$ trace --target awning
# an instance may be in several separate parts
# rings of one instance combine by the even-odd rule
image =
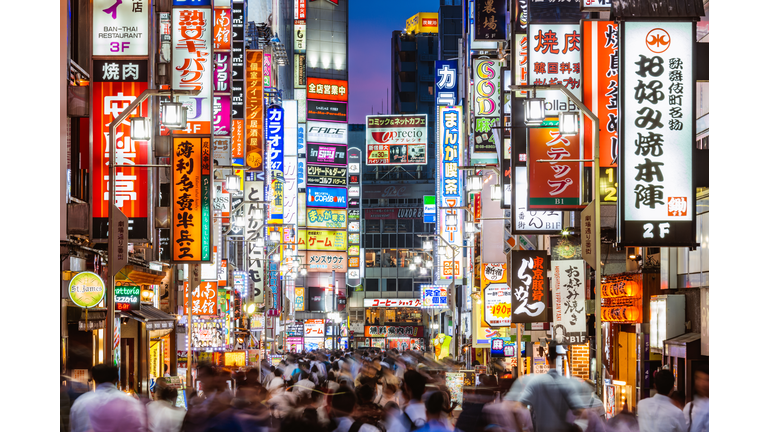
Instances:
[[[165,272],[151,269],[143,266],[135,265],[126,265],[115,277],[115,281],[130,282],[141,285],[160,285],[165,277]]]
[[[684,334],[664,341],[664,352],[667,356],[690,359],[696,359],[701,358],[701,337],[700,333],[686,333]]]
[[[87,330],[86,327],[86,309],[77,307],[80,312],[78,323],[78,330],[85,331],[104,329],[107,311],[106,308],[89,308],[87,314]],[[68,309],[68,315],[70,310],[72,309]]]
[[[120,313],[129,318],[135,319],[146,324],[147,329],[151,331],[156,330],[168,330],[168,332],[172,331],[175,327],[176,320],[174,316],[166,313],[148,304],[142,303],[140,310],[127,311],[123,311]]]
[[[667,19],[686,18],[698,20],[705,15],[703,0],[613,0],[612,5],[612,19],[621,20],[631,18],[654,18]]]

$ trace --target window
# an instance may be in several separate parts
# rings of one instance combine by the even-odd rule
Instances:
[[[382,221],[384,222],[384,224],[382,232],[387,233],[396,233],[397,227],[397,220],[393,219],[386,219]]]
[[[381,256],[379,250],[367,249],[365,253],[366,268],[376,268],[380,267]]]
[[[407,292],[413,291],[412,279],[398,279],[398,291],[409,291]]]
[[[365,290],[368,291],[379,291],[378,280],[379,279],[365,279]]]
[[[398,232],[401,233],[411,233],[413,229],[413,221],[411,220],[399,220],[398,223]]]
[[[381,246],[381,236],[379,235],[375,235],[374,233],[373,238],[373,247],[376,248],[380,248]]]
[[[386,234],[380,236],[383,238],[381,240],[381,247],[384,248],[388,248],[391,246],[396,246],[394,245],[390,245],[390,241],[389,240],[390,236]]]
[[[365,248],[372,248],[373,246],[374,241],[373,239],[374,235],[370,234],[363,236],[363,242],[362,246]]]
[[[381,232],[380,221],[378,220],[366,220],[365,227],[365,232],[370,233],[379,233]]]
[[[385,279],[386,283],[386,291],[391,292],[397,291],[397,279]]]
[[[423,219],[417,219],[413,221],[414,223],[413,233],[420,233],[424,232],[424,226]]]
[[[382,263],[381,267],[385,267],[392,268],[396,267],[397,264],[396,259],[396,249],[383,249],[382,252]]]

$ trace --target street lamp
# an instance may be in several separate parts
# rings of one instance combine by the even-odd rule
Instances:
[[[279,243],[280,241],[280,232],[275,230],[270,232],[269,237],[270,241],[274,243]]]
[[[524,99],[524,104],[525,124],[529,126],[540,125],[545,119],[545,98],[535,98]]]
[[[476,225],[471,221],[465,221],[465,232],[469,234],[475,233],[477,230]]]
[[[445,220],[447,226],[450,227],[456,227],[458,223],[458,216],[455,214],[447,214]]]
[[[258,248],[263,248],[265,244],[264,239],[263,237],[256,237],[254,241],[253,240],[254,245]]]
[[[501,201],[502,197],[502,190],[500,185],[496,184],[491,186],[491,193],[490,193],[492,202],[493,201]]]
[[[246,311],[249,315],[254,313],[256,309],[256,304],[253,302],[249,304]]]
[[[410,264],[409,265],[409,270],[412,271],[416,270],[416,264],[412,263]]]
[[[422,262],[423,261],[421,256],[418,255],[414,257],[414,263],[418,265],[420,265]]]
[[[483,182],[482,180],[483,176],[481,175],[473,175],[471,174],[467,176],[467,190],[470,192],[477,192],[482,190],[482,186]]]
[[[236,193],[240,191],[240,177],[236,175],[226,175],[226,185],[225,187],[228,192],[232,194]]]
[[[561,135],[566,136],[570,136],[578,134],[579,130],[579,112],[562,112],[562,110],[559,114],[559,131]]]
[[[162,120],[163,124],[167,129],[174,130],[186,129],[187,125],[187,109],[179,102],[169,102],[162,105]]]
[[[149,141],[151,137],[151,126],[150,119],[145,117],[132,117],[131,120],[131,141]]]
[[[236,226],[243,227],[246,225],[245,217],[241,215],[239,215],[233,217],[233,221]]]
[[[422,241],[422,242],[422,247],[424,250],[425,251],[429,252],[433,250],[432,240]]]

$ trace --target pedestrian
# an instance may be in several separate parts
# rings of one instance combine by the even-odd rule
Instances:
[[[283,372],[280,368],[276,368],[274,372],[274,376],[270,382],[268,383],[266,388],[268,392],[273,393],[282,391],[285,382],[283,378]]]
[[[694,432],[709,431],[709,382],[708,365],[703,365],[694,370],[694,395],[693,400],[686,405],[683,411],[685,421],[688,432]]]
[[[654,385],[657,392],[653,397],[644,399],[639,401],[637,406],[638,416],[638,420],[640,432],[685,432],[687,430],[683,413],[673,402],[669,397],[674,389],[675,378],[672,372],[667,369],[662,369],[655,374]]]
[[[146,420],[144,408],[138,400],[117,389],[116,385],[119,376],[117,367],[105,364],[97,364],[91,370],[91,376],[96,384],[95,391],[85,393],[76,399],[71,409],[70,416],[70,432],[79,432],[144,431],[146,427]]]
[[[176,432],[180,431],[186,412],[183,408],[175,407],[175,403],[178,395],[178,390],[172,387],[164,386],[157,391],[157,400],[150,402],[146,405],[149,432]]]
[[[354,392],[351,388],[345,387],[341,387],[331,398],[331,404],[327,407],[329,416],[332,420],[332,424],[335,425],[333,432],[381,432],[377,427],[363,422],[354,420],[351,416],[355,410],[356,402],[356,397]]]
[[[452,432],[452,429],[448,428],[442,415],[445,413],[445,404],[446,402],[444,393],[441,391],[435,391],[430,394],[425,404],[426,422],[422,427],[416,430],[418,432]]]
[[[557,343],[550,342],[548,348],[548,361],[549,369],[547,373],[536,375],[527,380],[523,389],[516,399],[524,405],[528,405],[532,410],[533,423],[537,431],[558,432],[567,432],[579,427],[567,421],[570,410],[577,417],[581,416],[582,410],[585,406],[582,398],[574,391],[574,387],[567,378],[561,376],[556,368],[557,352]]]

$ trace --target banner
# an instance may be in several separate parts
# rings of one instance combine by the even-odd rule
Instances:
[[[247,50],[246,55],[245,106],[245,135],[246,165],[252,169],[259,171],[263,170],[264,163],[263,130],[264,116],[263,107],[264,103],[263,76],[262,66],[263,58],[263,52],[259,50]]]
[[[622,64],[620,68],[621,110],[621,144],[617,238],[619,244],[637,246],[678,247],[695,246],[695,230],[696,198],[693,180],[693,150],[695,143],[694,93],[696,68],[693,55],[695,27],[693,22],[624,22],[620,39]]]
[[[365,334],[365,337],[407,337],[420,338],[424,337],[423,326],[388,326],[385,325],[381,326],[365,326],[364,330]]]
[[[173,226],[172,233],[172,263],[206,263],[211,261],[211,217],[212,163],[210,138],[174,137],[172,156],[172,203],[171,222]]]
[[[364,307],[398,307],[421,308],[423,303],[422,304],[422,299],[407,299],[389,298],[385,299],[363,298]],[[427,286],[422,285],[422,289]]]
[[[417,115],[366,116],[366,148],[367,154],[366,165],[423,165],[427,163],[426,155],[428,134],[427,121],[427,114]]]
[[[215,50],[221,50],[228,51],[231,47],[231,13],[229,8],[215,8],[214,11],[215,18],[214,19],[214,36],[213,41]]]
[[[218,315],[218,310],[217,306],[219,301],[218,294],[218,285],[216,281],[202,281],[196,288],[192,290],[191,295],[192,315],[203,316]],[[189,282],[184,281],[184,315],[188,316],[190,304],[189,301]]]
[[[299,54],[306,54],[307,41],[306,36],[306,21],[302,19],[303,20],[294,20],[294,53]]]
[[[174,134],[210,134],[212,117],[212,78],[214,58],[212,50],[212,10],[208,8],[173,8],[173,26],[172,37],[173,59],[171,73],[171,85],[173,89],[188,90],[201,90],[197,96],[178,96],[178,100],[188,108],[187,115],[188,129],[174,131]]]
[[[513,250],[511,257],[511,286],[515,294],[512,298],[511,310],[512,310],[512,323],[529,323],[550,322],[548,309],[550,303],[549,284],[547,276],[547,272],[549,265],[549,257],[546,251],[519,251]]]
[[[552,275],[552,292],[553,326],[554,338],[558,343],[567,345],[576,344],[583,344],[587,342],[587,330],[585,306],[585,282],[586,268],[583,260],[569,260],[565,261],[551,261]]]

